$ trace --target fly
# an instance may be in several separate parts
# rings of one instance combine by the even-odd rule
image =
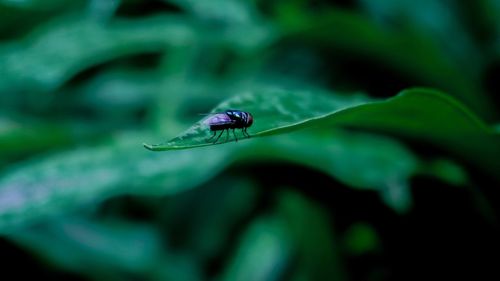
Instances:
[[[235,129],[240,129],[244,136],[249,138],[250,136],[247,131],[247,128],[253,124],[253,116],[248,112],[237,110],[227,110],[222,113],[216,113],[207,119],[206,122],[213,134],[207,141],[209,141],[215,137],[214,145],[219,139],[225,130],[227,134],[226,140],[229,136],[229,130],[232,129],[233,135],[237,142],[238,139],[235,133]],[[221,131],[219,135],[216,137],[218,131]]]

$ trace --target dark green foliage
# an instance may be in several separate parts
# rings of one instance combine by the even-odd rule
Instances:
[[[64,280],[393,280],[441,278],[499,279],[493,255],[500,250],[499,232],[500,138],[498,106],[500,47],[500,5],[495,0],[465,1],[426,1],[368,0],[336,1],[157,0],[19,1],[0,0],[0,246],[6,275]],[[237,143],[232,132],[224,133],[215,145],[207,140],[212,134],[205,122],[208,114],[229,109],[248,111],[255,117],[247,139],[236,129]]]

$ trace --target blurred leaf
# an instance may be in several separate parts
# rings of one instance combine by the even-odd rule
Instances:
[[[495,133],[500,134],[500,124],[494,124],[493,127],[493,131],[494,129]]]
[[[412,153],[399,143],[386,137],[358,133],[356,134],[339,131],[331,132],[322,132],[318,130],[305,130],[290,134],[286,137],[276,137],[268,140],[262,139],[253,140],[257,148],[246,150],[247,158],[251,157],[263,161],[281,160],[309,167],[329,175],[347,185],[355,188],[373,190],[377,191],[385,203],[394,210],[400,212],[405,212],[411,207],[412,201],[409,185],[409,180],[418,170],[418,161]]]
[[[287,38],[307,42],[312,45],[338,48],[359,54],[368,59],[376,60],[389,65],[399,72],[408,74],[420,81],[426,86],[439,87],[458,98],[484,117],[491,119],[496,115],[489,98],[482,90],[476,75],[466,74],[458,63],[454,63],[449,54],[441,49],[433,42],[415,30],[409,30],[393,31],[382,28],[374,22],[353,12],[336,9],[327,9],[318,14],[308,14],[306,8],[283,1],[286,4],[279,7],[277,20]]]
[[[435,159],[427,163],[423,164],[421,168],[421,173],[433,176],[438,178],[450,184],[457,186],[463,186],[469,181],[467,173],[461,166],[454,162],[447,159]]]
[[[77,150],[55,154],[23,163],[4,172],[4,176],[0,180],[0,232],[15,228],[33,220],[42,218],[48,215],[55,214],[119,194],[172,194],[195,187],[205,182],[236,161],[245,162],[251,160],[273,159],[292,162],[312,167],[334,177],[351,186],[378,190],[389,206],[401,211],[406,210],[411,202],[406,182],[417,169],[415,157],[398,143],[379,137],[338,133],[313,133],[305,131],[286,136],[257,140],[225,147],[215,146],[203,149],[174,151],[168,154],[152,153],[140,148],[139,141],[144,135],[124,135],[116,141],[96,147],[81,148]]]
[[[275,40],[277,36],[274,26],[268,24],[261,18],[252,1],[240,0],[163,0],[177,5],[202,22],[204,26],[212,27],[211,32],[212,34],[214,29],[222,32],[217,36],[208,36],[206,39],[211,42],[216,42],[221,45],[238,45],[233,51],[237,53],[244,53],[262,46],[266,46]],[[211,55],[216,55],[213,51]]]
[[[41,27],[24,40],[6,45],[0,46],[0,63],[3,67],[0,71],[0,90],[8,89],[10,93],[15,89],[35,89],[39,91],[51,91],[58,87],[73,76],[84,69],[113,59],[133,54],[164,51],[168,46],[189,44],[193,42],[195,36],[193,28],[185,19],[163,16],[136,20],[127,20],[115,21],[109,24],[104,24],[91,18],[77,18],[63,17]]]
[[[36,120],[32,118],[21,117],[14,114],[10,114],[6,116],[0,113],[0,157],[4,159],[15,159],[52,149],[56,149],[67,145],[89,140],[89,139],[105,134],[107,128],[103,125],[96,125],[84,122],[68,121],[57,123],[51,122],[48,120]],[[28,145],[19,145],[24,143]]]
[[[60,0],[0,0],[0,4],[7,6],[15,7],[25,9],[43,10],[56,8],[61,6],[68,5],[68,1]]]
[[[177,5],[200,18],[210,20],[225,22],[232,24],[246,24],[251,22],[255,16],[251,1],[231,0],[195,0],[197,1],[189,0],[163,0]]]
[[[339,247],[335,241],[335,235],[332,227],[332,223],[325,210],[307,200],[298,193],[287,191],[279,194],[278,210],[280,215],[284,218],[297,249],[297,266],[294,273],[301,276],[303,280],[346,280],[345,272],[343,272],[342,263],[340,259],[340,251]]]
[[[381,246],[378,235],[373,227],[367,223],[363,223],[359,222],[351,225],[344,235],[345,239],[344,244],[347,252],[351,255],[361,255],[379,250]]]
[[[76,89],[70,89],[66,96],[74,96],[71,104],[65,104],[65,110],[70,110],[74,107],[93,111],[103,116],[117,116],[123,119],[127,114],[132,115],[137,112],[146,108],[154,101],[157,94],[162,88],[162,84],[165,79],[157,72],[154,71],[122,69],[113,69],[103,72]]]
[[[84,0],[68,1],[61,0],[33,1],[0,0],[0,38],[5,39],[15,39],[23,36],[34,28],[41,24],[45,21],[58,15],[62,12],[73,11],[81,7]]]
[[[193,258],[183,253],[170,253],[168,248],[163,241],[164,237],[157,229],[149,225],[122,221],[89,219],[83,216],[65,216],[49,220],[30,228],[12,233],[6,237],[32,252],[45,262],[55,267],[86,276],[94,280],[126,280],[132,278],[140,277],[146,280],[165,280],[196,281],[201,280],[201,270]]]
[[[7,237],[37,254],[43,260],[66,270],[90,276],[97,280],[123,280],[123,277],[132,273],[145,275],[155,268],[163,257],[160,233],[151,227],[144,225],[120,222],[114,222],[100,223],[76,217],[61,219],[51,220],[28,231],[19,231]]]
[[[341,262],[337,256],[340,249],[336,248],[329,219],[325,212],[313,203],[309,202],[298,193],[287,191],[278,194],[279,200],[276,213],[259,219],[253,223],[244,235],[221,280],[282,280],[284,276],[289,276],[285,279],[298,280],[343,280],[345,275],[341,268]]]
[[[277,280],[283,280],[287,269],[290,265],[292,255],[295,249],[286,225],[281,217],[275,216],[261,217],[251,224],[241,239],[239,246],[225,267],[225,270],[218,280],[225,280],[229,281],[236,280],[244,281],[249,280],[264,280],[268,281]]]
[[[188,189],[200,184],[219,172],[225,165],[217,166],[231,151],[223,152],[212,149],[202,150],[195,153],[187,152],[161,156],[149,153],[138,146],[139,138],[133,135],[127,135],[113,143],[96,147],[89,147],[77,149],[73,151],[50,155],[45,159],[33,160],[7,172],[8,176],[4,176],[0,181],[0,231],[49,215],[80,206],[85,203],[105,199],[112,195],[136,193],[143,194],[169,194]]]
[[[111,18],[116,12],[123,0],[87,0],[88,12],[89,15],[93,16],[98,19],[104,19],[106,20]]]
[[[462,20],[459,7],[461,3],[458,1],[443,1],[425,0],[419,1],[375,0],[358,0],[361,7],[365,10],[374,18],[388,28],[393,28],[396,26],[403,30],[411,29],[420,31],[425,35],[444,51],[448,56],[461,64],[468,64],[467,69],[460,69],[478,80],[482,55],[473,43],[472,38],[468,35],[464,20]]]
[[[71,141],[71,134],[59,126],[52,124],[45,124],[41,122],[37,122],[34,124],[25,120],[16,120],[10,117],[0,115],[0,158],[10,158],[43,150],[48,148],[66,144]],[[29,146],[18,145],[21,143],[29,143]]]
[[[221,255],[227,248],[227,243],[236,229],[240,226],[241,221],[249,217],[256,207],[258,190],[253,182],[249,178],[233,176],[229,173],[225,173],[201,188],[169,197],[161,212],[167,231],[181,248],[196,256],[201,260],[209,261]]]
[[[498,177],[500,170],[497,158],[493,155],[500,155],[499,136],[459,102],[437,91],[428,89],[411,89],[403,91],[395,97],[382,101],[370,101],[361,96],[341,97],[319,93],[274,90],[248,93],[230,99],[216,107],[212,112],[221,112],[230,108],[238,109],[252,113],[255,122],[248,131],[253,137],[278,134],[316,125],[338,125],[378,130],[400,136],[404,136],[426,141],[447,150],[476,164]],[[146,148],[156,151],[190,148],[213,145],[207,141],[211,134],[204,119],[177,137],[164,144],[152,145],[145,144]],[[228,138],[227,142],[235,140]]]
[[[500,15],[500,2],[499,2],[495,0],[485,0],[481,1],[486,3],[483,4],[485,8],[484,7],[485,13],[489,11],[488,15],[488,19],[492,21],[489,22],[495,24],[494,28],[495,27],[497,32],[497,36],[500,35],[500,23],[498,20],[498,15]]]

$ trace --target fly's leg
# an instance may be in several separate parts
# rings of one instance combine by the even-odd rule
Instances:
[[[247,131],[247,128],[243,128],[242,131],[244,135],[248,138],[250,138],[250,136]]]
[[[217,143],[217,142],[225,130],[222,130],[221,132],[217,137],[213,143],[213,144]]]
[[[214,129],[213,134],[210,138],[206,139],[207,143],[209,141],[216,136],[216,132]]]
[[[235,133],[235,129],[233,127],[232,133],[233,131],[233,136],[234,136],[236,143],[238,140],[238,139]]]

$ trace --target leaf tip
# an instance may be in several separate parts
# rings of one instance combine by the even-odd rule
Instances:
[[[156,146],[152,145],[146,143],[143,143],[144,148],[149,149],[147,150],[155,151],[155,147]]]

